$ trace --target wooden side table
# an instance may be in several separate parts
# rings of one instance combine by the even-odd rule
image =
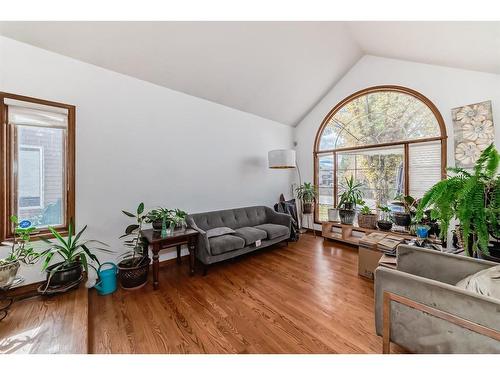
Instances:
[[[153,256],[153,284],[155,291],[159,286],[159,251],[163,249],[170,248],[175,246],[177,249],[177,263],[180,264],[181,260],[180,254],[181,250],[181,245],[186,244],[189,250],[189,271],[191,276],[194,275],[194,270],[196,247],[198,232],[192,229],[185,229],[175,230],[173,234],[162,238],[160,231],[155,231],[152,229],[142,230],[142,236],[147,249],[151,245]]]

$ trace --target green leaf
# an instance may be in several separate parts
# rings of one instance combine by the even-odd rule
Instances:
[[[125,234],[128,235],[132,234],[133,231],[139,228],[139,225],[137,224],[132,224],[128,226],[127,227],[125,230]]]
[[[49,253],[45,258],[45,259],[42,265],[42,272],[44,269],[45,271],[48,266],[54,254],[53,253]]]
[[[84,253],[80,253],[79,256],[82,264],[84,268],[84,269],[87,273],[88,275],[88,264],[87,259]]]
[[[141,215],[144,211],[144,204],[145,203],[141,202],[138,207],[137,210],[137,215]]]
[[[77,243],[79,239],[83,233],[87,228],[87,225],[85,225],[76,236],[74,240],[74,244],[78,244]]]
[[[70,220],[68,227],[68,238],[67,240],[68,248],[70,248],[72,243],[72,234],[73,230],[72,221]]]
[[[68,248],[68,244],[64,239],[54,228],[49,226],[48,228],[49,230],[55,238],[61,242],[67,248]]]
[[[137,216],[127,211],[122,210],[123,213],[128,216],[134,218]]]

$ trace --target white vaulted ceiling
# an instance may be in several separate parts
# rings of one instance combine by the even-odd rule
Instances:
[[[363,54],[368,54],[489,72],[500,74],[500,22],[333,22],[0,22],[0,34],[23,42],[102,67],[292,126],[296,125]]]

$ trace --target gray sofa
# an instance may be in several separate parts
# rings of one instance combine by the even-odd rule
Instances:
[[[375,300],[376,330],[378,335],[385,336],[384,345],[384,353],[389,351],[389,342],[393,342],[415,353],[500,353],[500,300],[467,291],[455,286],[457,282],[474,273],[496,265],[497,263],[405,245],[400,245],[398,249],[397,270],[382,267],[378,267],[375,272]],[[384,297],[386,313],[384,318]]]
[[[289,239],[291,231],[291,218],[288,214],[278,213],[268,207],[262,206],[247,207],[192,214],[187,216],[186,221],[189,227],[199,232],[196,256],[205,266],[242,255]],[[235,233],[218,235],[210,237],[213,232],[222,227],[227,227],[232,229]],[[261,241],[260,246],[256,246],[256,241]],[[203,271],[206,273],[206,266]]]

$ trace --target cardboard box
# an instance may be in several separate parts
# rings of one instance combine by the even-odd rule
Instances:
[[[374,270],[378,267],[379,261],[383,254],[381,251],[373,250],[363,246],[359,246],[358,261],[358,271],[359,275],[373,280],[374,276]]]

